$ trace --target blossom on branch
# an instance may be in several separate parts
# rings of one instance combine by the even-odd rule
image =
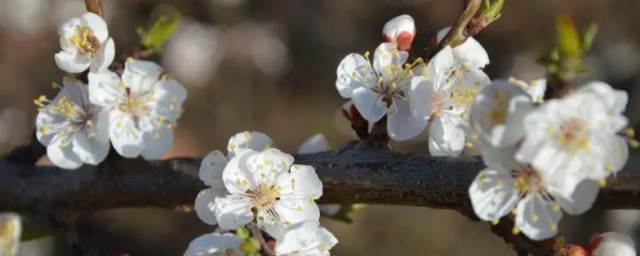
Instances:
[[[439,155],[456,156],[461,153],[465,145],[465,138],[469,132],[468,116],[473,97],[485,86],[490,84],[490,80],[482,70],[475,68],[470,68],[456,61],[451,47],[447,46],[431,59],[421,76],[416,76],[411,79],[408,97],[413,118],[430,122],[429,150],[432,155]],[[422,129],[426,123],[422,123]]]
[[[336,237],[326,229],[319,226],[319,221],[305,221],[288,227],[284,232],[282,238],[277,241],[275,248],[276,255],[297,256],[329,256],[330,254],[329,250],[339,242]]]
[[[548,172],[563,172],[567,173],[568,184],[574,184],[585,178],[596,180],[601,180],[621,170],[628,158],[628,148],[626,140],[616,133],[621,130],[627,125],[628,121],[622,114],[626,104],[627,95],[623,92],[614,90],[604,83],[592,83],[561,99],[549,100],[539,107],[528,114],[524,122],[526,138],[515,156],[520,160],[531,164],[534,168]],[[566,189],[571,190],[573,186],[568,185]]]
[[[47,155],[51,162],[62,168],[69,169],[76,169],[84,163],[96,165],[104,160],[109,150],[109,135],[108,131],[109,121],[108,114],[102,111],[101,107],[89,103],[89,97],[87,86],[80,81],[70,77],[66,77],[58,94],[53,100],[48,100],[44,95],[35,100],[35,104],[39,106],[39,112],[36,119],[36,135],[39,141],[47,147]]]
[[[373,65],[369,62],[368,54],[362,55],[353,53],[346,56],[338,65],[336,87],[342,97],[351,99],[363,118],[370,122],[377,122],[387,115],[387,129],[391,138],[399,141],[409,139],[416,136],[424,130],[428,120],[421,118],[417,118],[412,115],[413,111],[410,104],[410,82],[415,70],[419,70],[423,64],[420,59],[412,64],[405,64],[409,53],[402,51],[398,51],[396,43],[381,43],[375,51],[373,58]]]
[[[78,18],[73,18],[61,25],[58,30],[60,37],[60,45],[63,50],[55,54],[55,62],[59,68],[69,73],[81,73],[89,68],[93,72],[97,72],[106,69],[113,61],[115,54],[115,48],[113,39],[109,37],[107,25],[105,21],[99,16],[91,12],[87,12]]]
[[[515,214],[515,222],[514,233],[522,232],[532,240],[543,240],[556,235],[558,231],[558,223],[562,216],[562,210],[573,215],[580,214],[591,208],[598,192],[598,185],[592,180],[583,180],[577,185],[567,184],[568,176],[566,172],[550,172],[544,169],[538,169],[528,164],[516,161],[514,155],[515,147],[501,149],[485,147],[483,157],[488,166],[478,174],[472,183],[468,191],[474,211],[479,218],[486,221],[497,222],[502,217],[510,213]],[[566,188],[571,185],[571,189]]]
[[[112,71],[104,70],[96,73],[90,72],[88,76],[89,80],[89,99],[92,103],[103,107],[109,114],[109,136],[116,151],[121,155],[127,158],[134,158],[141,155],[148,160],[157,159],[172,148],[173,132],[176,122],[181,113],[181,106],[187,95],[185,88],[175,80],[167,78],[163,73],[163,69],[154,62],[130,59],[126,61],[122,78]]]
[[[255,220],[261,228],[277,239],[281,237],[284,229],[293,224],[308,220],[319,220],[319,209],[315,202],[322,194],[322,185],[313,167],[306,165],[295,165],[293,157],[274,148],[270,148],[260,152],[249,150],[243,150],[230,159],[223,172],[223,179],[226,190],[231,194],[224,197],[216,197],[215,202],[215,216],[220,227],[224,229],[236,229]]]
[[[385,41],[391,43],[396,43],[398,50],[407,51],[411,49],[411,45],[416,34],[416,29],[415,24],[413,18],[409,15],[404,14],[393,18],[386,23],[385,24],[382,31]]]
[[[238,153],[246,150],[261,151],[270,148],[273,144],[271,138],[265,134],[258,132],[249,132],[247,131],[236,134],[230,138],[227,146],[228,152],[226,156],[218,150],[213,151],[206,155],[202,161],[199,171],[199,177],[209,188],[201,191],[196,197],[194,205],[195,211],[199,218],[204,222],[211,225],[218,224],[214,214],[215,210],[215,198],[229,194],[225,188],[224,183],[222,178],[224,170],[229,160]]]

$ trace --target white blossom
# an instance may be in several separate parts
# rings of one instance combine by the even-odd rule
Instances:
[[[526,136],[524,142],[517,153],[518,160],[529,163],[536,169],[548,172],[566,172],[574,184],[585,178],[597,180],[603,179],[620,170],[626,162],[628,155],[628,148],[625,139],[615,133],[627,124],[627,119],[620,113],[624,109],[625,101],[617,105],[615,95],[622,97],[622,94],[616,93],[607,86],[602,87],[597,85],[582,88],[562,99],[548,100],[545,104],[530,112],[525,119],[524,125]],[[609,88],[605,93],[594,87]],[[571,190],[572,186],[568,184],[567,189]]]
[[[285,230],[281,239],[277,240],[275,251],[277,255],[288,256],[326,256],[330,255],[329,250],[337,244],[338,242],[337,238],[326,229],[319,226],[319,221],[305,221],[291,226]]]
[[[413,118],[431,122],[429,142],[429,150],[432,155],[441,155],[456,156],[461,153],[465,145],[465,137],[469,130],[468,115],[473,98],[482,88],[490,83],[489,77],[477,68],[470,68],[455,61],[451,47],[447,46],[432,58],[422,75],[411,79],[408,97]]]
[[[465,42],[453,48],[453,53],[454,57],[458,63],[464,64],[467,68],[472,69],[477,69],[485,67],[490,62],[489,57],[486,51],[479,42],[472,37],[468,37]],[[452,28],[448,27],[443,29],[438,32],[437,37],[438,42],[440,42]]]
[[[178,82],[163,75],[163,69],[154,62],[129,59],[125,64],[124,72],[121,79],[116,73],[106,70],[97,73],[89,72],[89,100],[93,103],[102,107],[109,112],[109,136],[113,146],[120,155],[129,158],[134,158],[141,155],[147,160],[158,159],[172,147],[173,131],[177,119],[181,113],[181,106],[187,95],[185,88]]]
[[[580,214],[591,208],[598,192],[598,185],[592,180],[583,180],[567,193],[567,173],[561,172],[549,172],[542,169],[537,169],[526,163],[517,162],[514,158],[515,147],[499,149],[487,147],[483,156],[488,167],[480,172],[469,187],[469,193],[474,211],[481,220],[496,222],[502,217],[510,213],[515,215],[514,233],[522,232],[528,237],[534,240],[542,240],[557,235],[558,223],[562,216],[562,210],[570,214]]]
[[[242,240],[238,237],[232,234],[224,234],[213,233],[209,234],[203,235],[193,240],[189,245],[187,250],[184,254],[184,256],[221,256],[238,255],[236,256],[244,255],[240,247]]]
[[[591,251],[591,256],[636,256],[635,244],[632,238],[627,235],[622,233],[612,232],[607,232],[598,235],[593,238],[590,243]]]
[[[508,81],[504,80],[494,80],[492,84],[482,89],[475,98],[471,106],[470,115],[470,121],[472,129],[482,142],[492,147],[505,147],[512,146],[523,139],[525,135],[523,125],[523,120],[525,115],[535,107],[530,97],[522,89]]]
[[[413,19],[410,15],[404,14],[393,18],[386,23],[383,28],[383,32],[382,32],[386,42],[396,43],[399,50],[406,51],[410,49],[413,40],[416,34],[416,29],[415,24]]]
[[[338,66],[336,86],[342,97],[351,99],[363,118],[370,122],[376,122],[387,115],[387,129],[391,138],[395,140],[406,140],[416,136],[423,131],[427,123],[426,119],[413,117],[409,98],[411,77],[415,76],[413,70],[423,65],[419,60],[413,64],[405,65],[408,56],[407,52],[397,50],[396,43],[381,43],[374,52],[373,67],[368,60],[368,55],[350,54],[344,58]]]
[[[80,81],[70,77],[66,77],[58,94],[53,100],[49,100],[43,95],[34,101],[39,107],[39,112],[36,119],[36,135],[39,141],[47,147],[47,156],[54,164],[62,168],[73,169],[80,167],[84,163],[96,165],[104,160],[109,150],[108,116],[100,107],[90,103],[87,86]]]
[[[313,167],[306,165],[300,165],[292,164],[295,158],[274,148],[270,148],[260,152],[249,150],[244,150],[237,152],[235,157],[230,159],[223,172],[223,179],[226,190],[231,194],[224,197],[216,197],[215,202],[215,216],[220,227],[224,229],[235,229],[252,221],[256,220],[259,226],[277,239],[282,236],[283,230],[290,225],[307,220],[319,220],[319,209],[314,201],[322,195],[322,185]]]
[[[115,48],[113,39],[109,37],[107,25],[105,21],[99,16],[91,12],[87,12],[78,18],[73,18],[61,25],[58,30],[60,37],[60,45],[63,50],[55,54],[55,61],[58,67],[63,70],[70,73],[80,73],[90,68],[91,72],[95,72],[106,69],[113,61],[115,54]]]
[[[246,150],[262,151],[272,146],[272,139],[265,134],[258,132],[249,132],[247,131],[236,134],[230,138],[227,146],[228,152],[227,156],[217,150],[210,152],[202,161],[199,171],[199,177],[209,188],[202,190],[196,197],[194,205],[195,211],[199,218],[204,222],[211,225],[218,224],[215,215],[215,198],[229,194],[224,187],[224,183],[222,178],[223,172],[229,160],[239,152]]]
[[[546,86],[547,82],[546,79],[541,79],[533,80],[528,83],[511,77],[508,81],[516,85],[521,88],[529,95],[533,102],[539,104],[544,102],[544,95],[546,91]]]

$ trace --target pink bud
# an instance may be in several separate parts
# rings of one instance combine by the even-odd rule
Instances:
[[[591,252],[591,256],[636,256],[635,245],[633,241],[628,235],[620,233],[612,232],[607,232],[595,236],[590,240],[589,248]]]
[[[414,21],[412,17],[405,14],[396,17],[390,20],[384,25],[383,30],[383,34],[385,41],[398,44],[398,50],[405,51],[411,49],[411,45],[414,38],[416,34],[416,30]]]

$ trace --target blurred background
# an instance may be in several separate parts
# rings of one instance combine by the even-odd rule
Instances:
[[[132,0],[104,1],[104,15],[116,44],[117,56],[140,44],[134,28],[149,25],[161,13],[175,9],[183,15],[180,27],[155,59],[189,90],[184,114],[176,131],[174,150],[168,156],[202,156],[212,149],[224,149],[230,136],[239,131],[254,130],[269,134],[283,151],[294,152],[304,139],[316,133],[324,133],[335,149],[355,137],[339,110],[344,101],[334,87],[337,64],[347,53],[371,51],[382,41],[381,28],[388,19],[404,13],[414,16],[418,30],[413,49],[428,47],[437,31],[453,23],[462,6],[462,1],[412,0],[324,0],[306,1],[284,0],[193,0],[189,1],[169,0],[152,1]],[[505,3],[502,18],[475,37],[488,51],[492,63],[485,69],[492,79],[513,76],[526,81],[543,77],[543,70],[534,61],[554,44],[554,18],[561,13],[570,14],[581,28],[594,21],[601,27],[588,61],[595,71],[581,80],[600,79],[629,92],[631,98],[626,112],[636,129],[640,120],[638,95],[640,0],[516,0]],[[53,96],[52,82],[60,82],[64,73],[55,66],[53,55],[59,50],[57,24],[86,11],[82,0],[0,0],[0,122],[0,141],[7,147],[28,141],[36,112],[32,99],[42,94]],[[353,224],[322,220],[340,241],[332,253],[342,255],[514,255],[505,243],[489,232],[489,224],[470,221],[453,211],[397,206],[369,206],[353,215]],[[194,237],[214,231],[193,214],[161,209],[114,209],[84,216],[81,239],[109,255],[181,255]],[[615,231],[627,233],[636,238],[640,216],[636,211],[617,211],[603,212],[595,209],[582,216],[563,218],[562,229],[569,241],[585,244],[594,232]],[[62,235],[41,239],[37,246],[26,243],[20,255],[70,255]],[[413,141],[395,145],[401,151],[426,152],[425,135]],[[46,230],[41,221],[34,219],[29,228]]]

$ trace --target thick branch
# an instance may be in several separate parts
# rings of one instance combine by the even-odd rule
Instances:
[[[102,16],[103,12],[101,1],[102,0],[85,0],[85,4],[87,11],[94,13],[100,16]]]
[[[18,165],[4,161],[0,162],[0,211],[14,211],[33,214],[44,214],[56,210],[65,210],[85,212],[115,207],[138,207],[147,206],[172,207],[185,204],[192,204],[196,194],[205,187],[197,176],[200,159],[181,158],[155,162],[145,162],[141,160],[124,160],[117,164],[103,165],[98,168],[87,166],[75,171],[64,170],[53,167]],[[320,202],[349,204],[356,203],[422,206],[457,210],[470,216],[467,189],[475,176],[484,167],[479,157],[466,157],[448,158],[367,150],[356,144],[340,151],[296,156],[296,163],[314,165],[324,185],[324,194]],[[640,158],[631,158],[625,170],[612,179],[601,192],[597,205],[607,209],[640,208],[638,197],[640,190]]]

